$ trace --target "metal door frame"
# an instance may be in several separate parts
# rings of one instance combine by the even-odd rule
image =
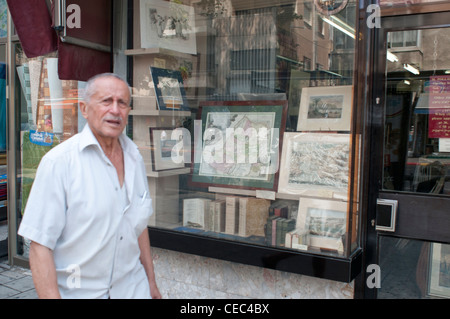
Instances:
[[[381,17],[381,28],[373,31],[374,37],[374,42],[372,50],[372,59],[369,72],[369,91],[367,123],[368,143],[367,175],[366,203],[367,210],[364,218],[362,231],[364,247],[363,269],[362,274],[355,282],[355,298],[377,298],[377,288],[369,288],[366,284],[366,279],[372,274],[365,271],[370,264],[378,264],[380,235],[387,235],[404,238],[441,242],[450,242],[449,232],[442,229],[442,225],[449,225],[438,221],[446,220],[450,222],[450,214],[446,214],[441,211],[434,211],[430,214],[419,214],[417,206],[411,205],[411,200],[423,207],[438,202],[442,205],[450,205],[450,198],[442,196],[428,196],[424,195],[381,190],[382,181],[384,146],[384,118],[385,90],[386,46],[387,32],[415,29],[424,29],[444,27],[450,27],[450,11],[441,12]],[[397,222],[397,230],[393,233],[385,233],[375,230],[374,223],[376,216],[376,198],[395,199],[399,200],[399,214]],[[435,224],[437,228],[433,231],[433,227],[421,227],[425,221]]]

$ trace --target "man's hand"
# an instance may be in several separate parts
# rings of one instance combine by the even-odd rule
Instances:
[[[157,286],[155,281],[151,282],[149,282],[151,295],[152,299],[162,299],[162,296]]]

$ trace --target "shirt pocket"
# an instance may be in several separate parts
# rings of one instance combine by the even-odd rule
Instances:
[[[149,219],[153,212],[152,203],[152,198],[148,197],[134,196],[133,201],[131,204],[127,215],[130,220],[130,222],[134,229],[137,237],[142,233],[147,226]]]

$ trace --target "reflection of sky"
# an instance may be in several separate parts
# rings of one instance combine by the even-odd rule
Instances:
[[[7,37],[7,7],[6,0],[0,0],[0,37]]]

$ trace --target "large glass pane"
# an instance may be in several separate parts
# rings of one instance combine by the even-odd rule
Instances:
[[[412,30],[389,33],[388,40],[390,44],[403,43],[403,47],[391,45],[387,54],[386,82],[385,125],[384,178],[383,189],[388,190],[437,194],[449,194],[450,190],[447,180],[449,175],[450,153],[449,143],[450,139],[450,63],[447,53],[447,45],[450,34],[450,28],[418,30]],[[408,45],[408,41],[412,41],[413,36],[417,38],[413,46]]]
[[[355,172],[348,170],[352,161],[358,162],[358,154],[350,147],[358,144],[350,124],[353,102],[353,81],[355,49],[356,1],[351,1],[331,15],[322,14],[324,7],[312,0],[282,1],[275,5],[269,1],[174,1],[143,0],[134,2],[134,47],[124,52],[133,58],[133,104],[131,133],[144,158],[155,212],[148,225],[183,232],[258,245],[345,256],[357,246],[356,225],[358,219],[348,192]]]
[[[437,298],[450,298],[450,275],[449,271],[450,255],[450,245],[413,240],[404,239],[380,236],[380,262],[381,278],[380,289],[378,289],[378,298],[385,299],[415,299],[422,298],[426,299]]]
[[[19,225],[23,214],[29,193],[35,177],[36,171],[41,159],[49,150],[76,134],[83,128],[85,121],[78,111],[78,99],[85,82],[63,80],[59,79],[57,71],[57,58],[56,54],[29,59],[24,55],[20,44],[16,44],[14,48],[15,54],[15,100],[17,136],[17,161],[16,165],[17,173],[17,225]],[[21,237],[18,237],[17,255],[28,256],[29,243]]]

